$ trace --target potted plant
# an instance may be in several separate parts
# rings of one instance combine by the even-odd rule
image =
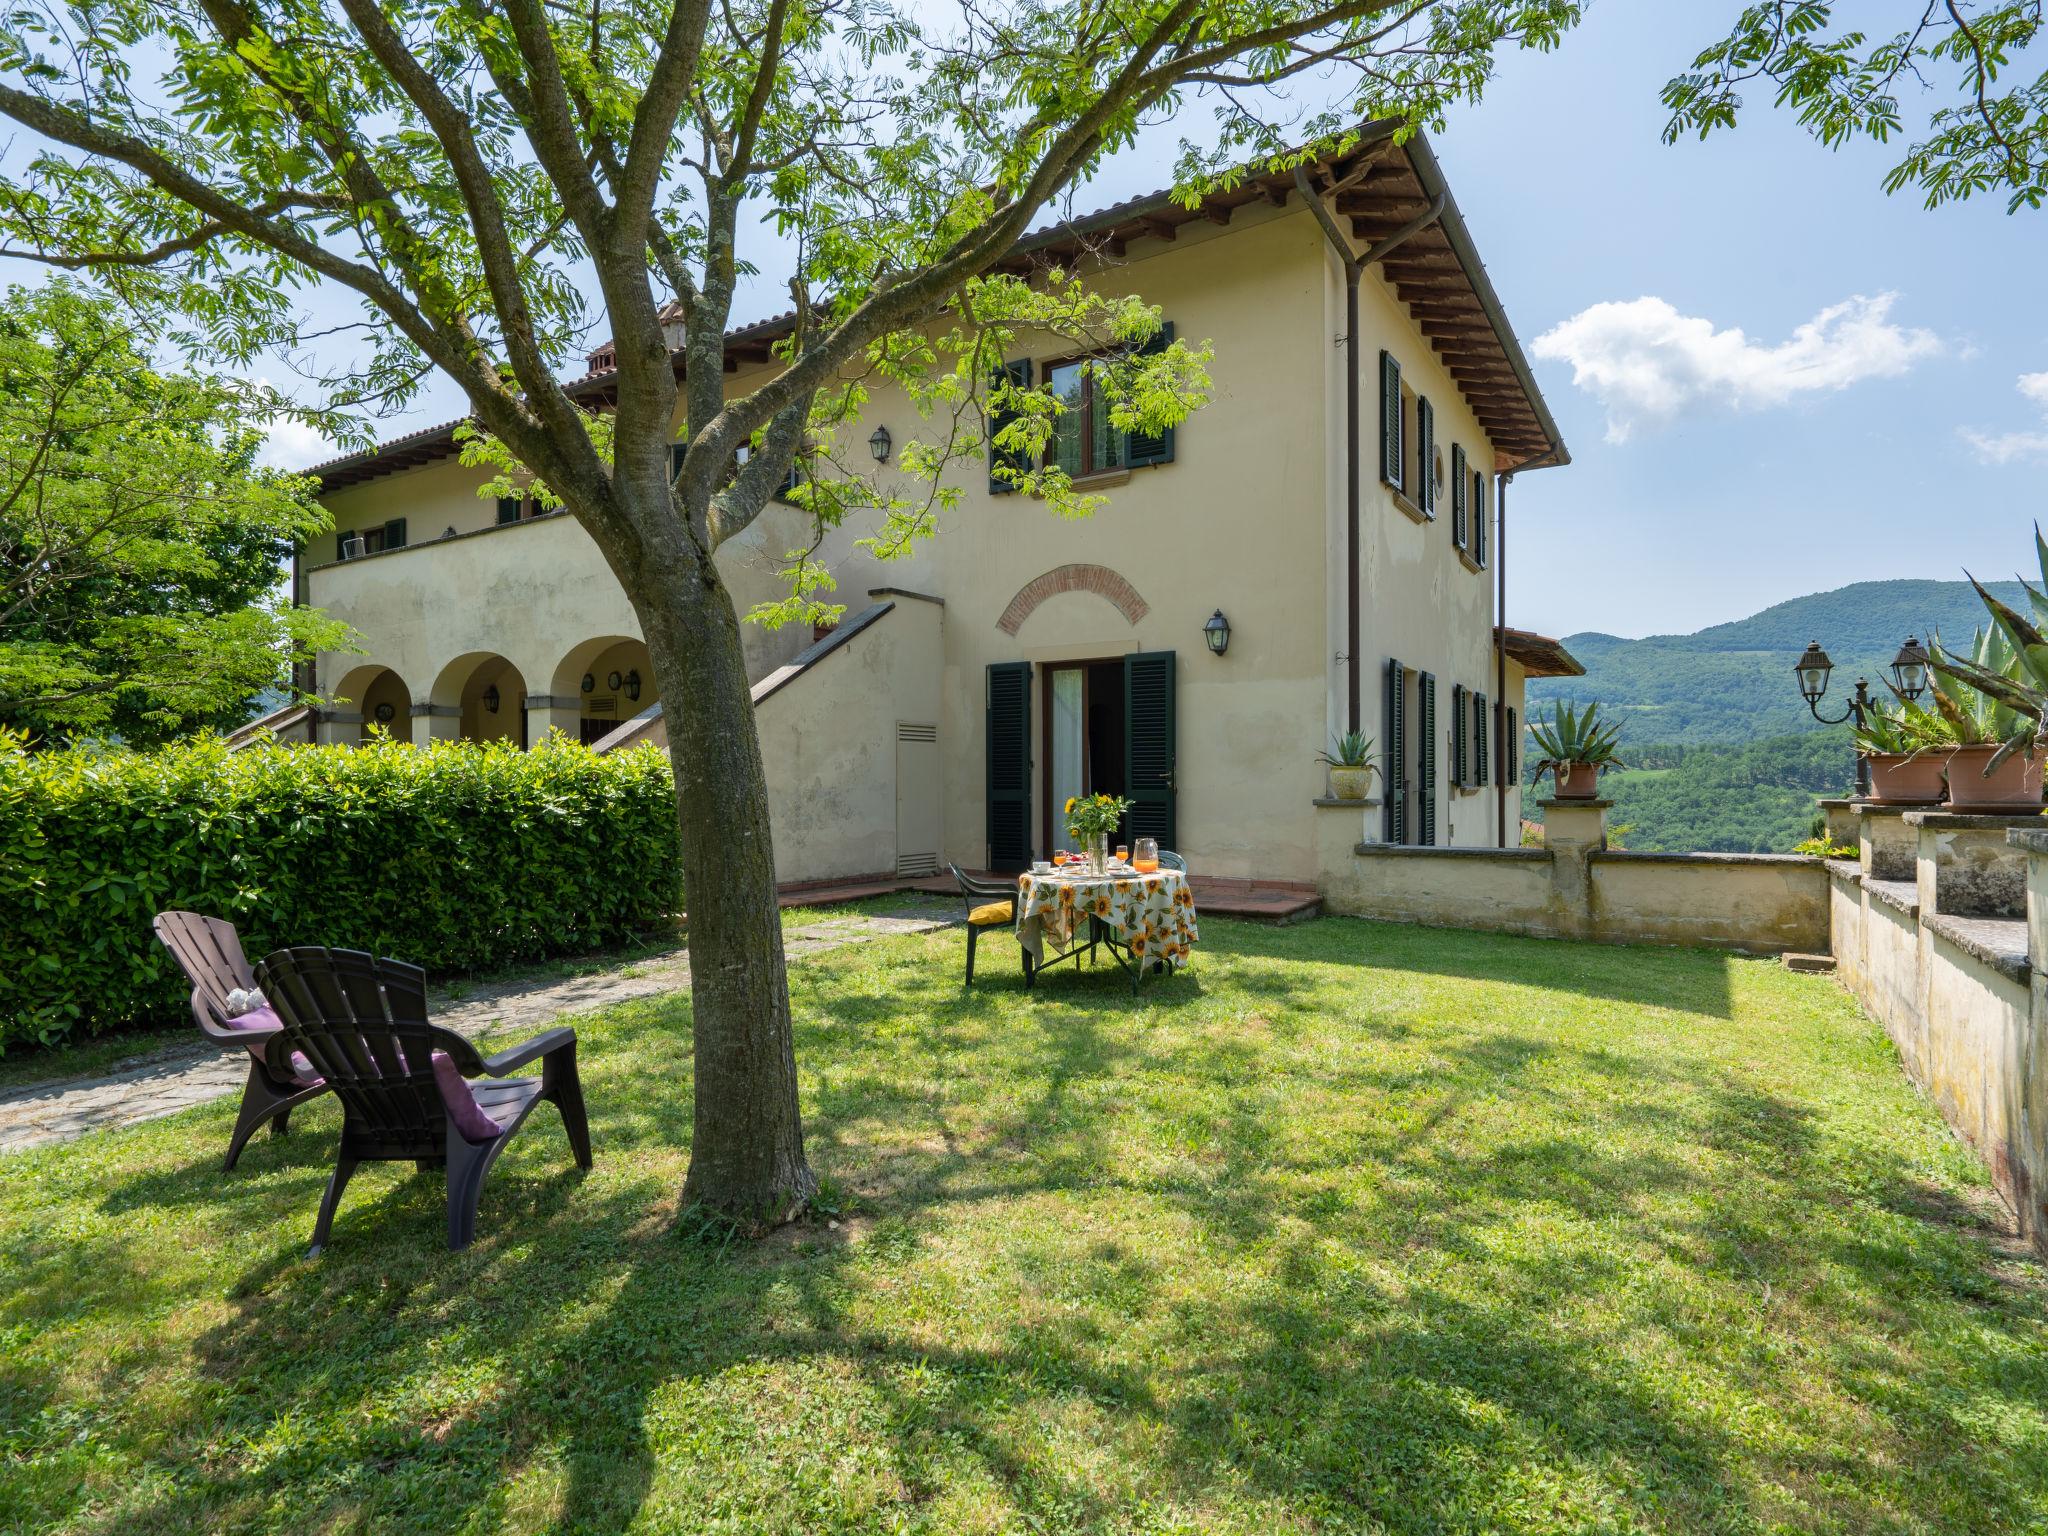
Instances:
[[[1867,710],[1853,731],[1855,745],[1868,766],[1871,802],[1883,804],[1932,805],[1940,802],[1945,755],[1929,737],[1933,729],[1923,722],[1929,711],[1914,711],[1902,701],[1897,707],[1874,706]]]
[[[1617,753],[1620,725],[1598,721],[1598,703],[1589,703],[1581,715],[1571,705],[1559,702],[1550,721],[1535,720],[1528,725],[1531,738],[1540,756],[1533,770],[1538,777],[1547,769],[1553,773],[1556,797],[1560,799],[1589,800],[1597,795],[1599,774],[1606,769],[1624,767]]]
[[[2033,750],[2037,721],[1954,672],[1934,669],[1931,684],[1935,709],[1955,732],[1959,744],[1948,759],[1948,798],[1953,809],[1969,812],[2037,812],[2042,806],[2042,770]],[[2014,681],[2023,675],[2023,660],[2001,630],[1996,627],[1976,633],[1967,665],[1975,675]],[[1936,635],[1932,655],[1951,661],[1960,661],[1945,651]]]
[[[1332,738],[1332,751],[1319,754],[1319,760],[1328,765],[1333,798],[1345,801],[1362,801],[1367,799],[1376,765],[1371,761],[1374,739],[1354,730]]]
[[[1108,866],[1108,839],[1117,831],[1133,802],[1120,797],[1098,793],[1093,795],[1069,797],[1065,803],[1065,820],[1068,833],[1087,854],[1092,874],[1103,874]]]

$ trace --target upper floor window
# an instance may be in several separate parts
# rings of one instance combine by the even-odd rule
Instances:
[[[1047,463],[1077,477],[1125,468],[1123,435],[1111,424],[1111,401],[1100,385],[1097,369],[1087,358],[1048,366],[1046,387],[1061,406],[1047,450]]]
[[[1107,361],[1102,357],[1082,357],[1046,364],[1040,387],[1061,405],[1045,449],[1044,465],[1059,468],[1073,478],[1174,462],[1178,430],[1170,427],[1156,434],[1119,431],[1110,420],[1113,402],[1102,376]],[[994,472],[1001,467],[1017,473],[1029,467],[1018,455],[991,447],[989,489],[992,494],[1004,494],[1017,489],[1011,478]],[[1035,366],[1029,358],[1004,364],[996,377],[1016,389],[1033,385]],[[1174,324],[1168,321],[1137,352],[1142,356],[1162,351],[1174,341]],[[1014,412],[992,411],[988,425],[991,439],[1014,419]]]
[[[405,518],[396,518],[382,524],[337,533],[337,559],[346,560],[401,547],[407,543]]]

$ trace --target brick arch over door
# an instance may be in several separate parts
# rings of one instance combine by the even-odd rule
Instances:
[[[1110,568],[1096,564],[1076,563],[1057,567],[1037,577],[1020,589],[1010,601],[998,621],[998,628],[1014,636],[1034,610],[1051,596],[1068,592],[1090,592],[1105,598],[1134,626],[1149,612],[1149,606],[1127,580]]]

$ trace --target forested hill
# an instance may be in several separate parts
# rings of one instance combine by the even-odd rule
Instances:
[[[1794,683],[1793,663],[1809,641],[1819,640],[1837,665],[1823,709],[1836,714],[1861,675],[1882,698],[1884,670],[1909,633],[1925,641],[1936,630],[1952,645],[1963,646],[1984,622],[1983,607],[1967,582],[1903,579],[1856,584],[1783,602],[1749,617],[1687,634],[1627,639],[1590,631],[1565,637],[1566,648],[1588,669],[1586,677],[1537,680],[1529,685],[1530,716],[1546,714],[1551,700],[1598,701],[1624,723],[1624,754],[1627,742],[1732,744],[1817,729]],[[1991,588],[2009,602],[2021,600],[2017,583],[1997,582]]]

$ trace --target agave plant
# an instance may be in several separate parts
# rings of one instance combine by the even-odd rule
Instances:
[[[1589,765],[1598,768],[1623,768],[1616,751],[1621,727],[1617,724],[1598,721],[1598,703],[1589,703],[1581,715],[1568,703],[1559,702],[1550,721],[1534,720],[1528,725],[1532,741],[1542,756],[1533,769],[1536,774],[1562,766]]]
[[[1906,755],[1914,753],[1927,744],[1919,740],[1909,727],[1905,701],[1901,700],[1897,706],[1874,705],[1865,711],[1851,731],[1857,750],[1866,755]]]
[[[1370,768],[1374,766],[1371,760],[1374,744],[1373,738],[1361,732],[1353,731],[1332,738],[1332,751],[1320,753],[1318,758],[1329,766],[1337,768]]]
[[[1937,668],[1930,681],[1933,708],[1952,732],[1956,744],[1970,746],[2006,743],[2018,737],[2031,738],[2036,725],[2027,716],[1959,676],[1947,675]],[[2018,667],[2015,649],[1998,627],[1975,632],[1968,661],[1979,672],[2012,680]],[[1937,631],[1932,640],[1932,656],[1946,655]]]
[[[1998,738],[2001,747],[1986,767],[1987,773],[2017,751],[2029,755],[2042,744],[2048,718],[2048,638],[2036,624],[1993,595],[1971,573],[1965,572],[1993,620],[1994,632],[2002,637],[2003,648],[1981,648],[1967,660],[1937,645],[1929,656],[1936,678],[1947,678],[1973,689],[1990,703],[2011,712],[2009,730]],[[2048,623],[2048,595],[2022,580],[2021,584],[2035,613]],[[2048,586],[2048,549],[2036,528],[2037,547],[2044,569],[2044,586]]]

